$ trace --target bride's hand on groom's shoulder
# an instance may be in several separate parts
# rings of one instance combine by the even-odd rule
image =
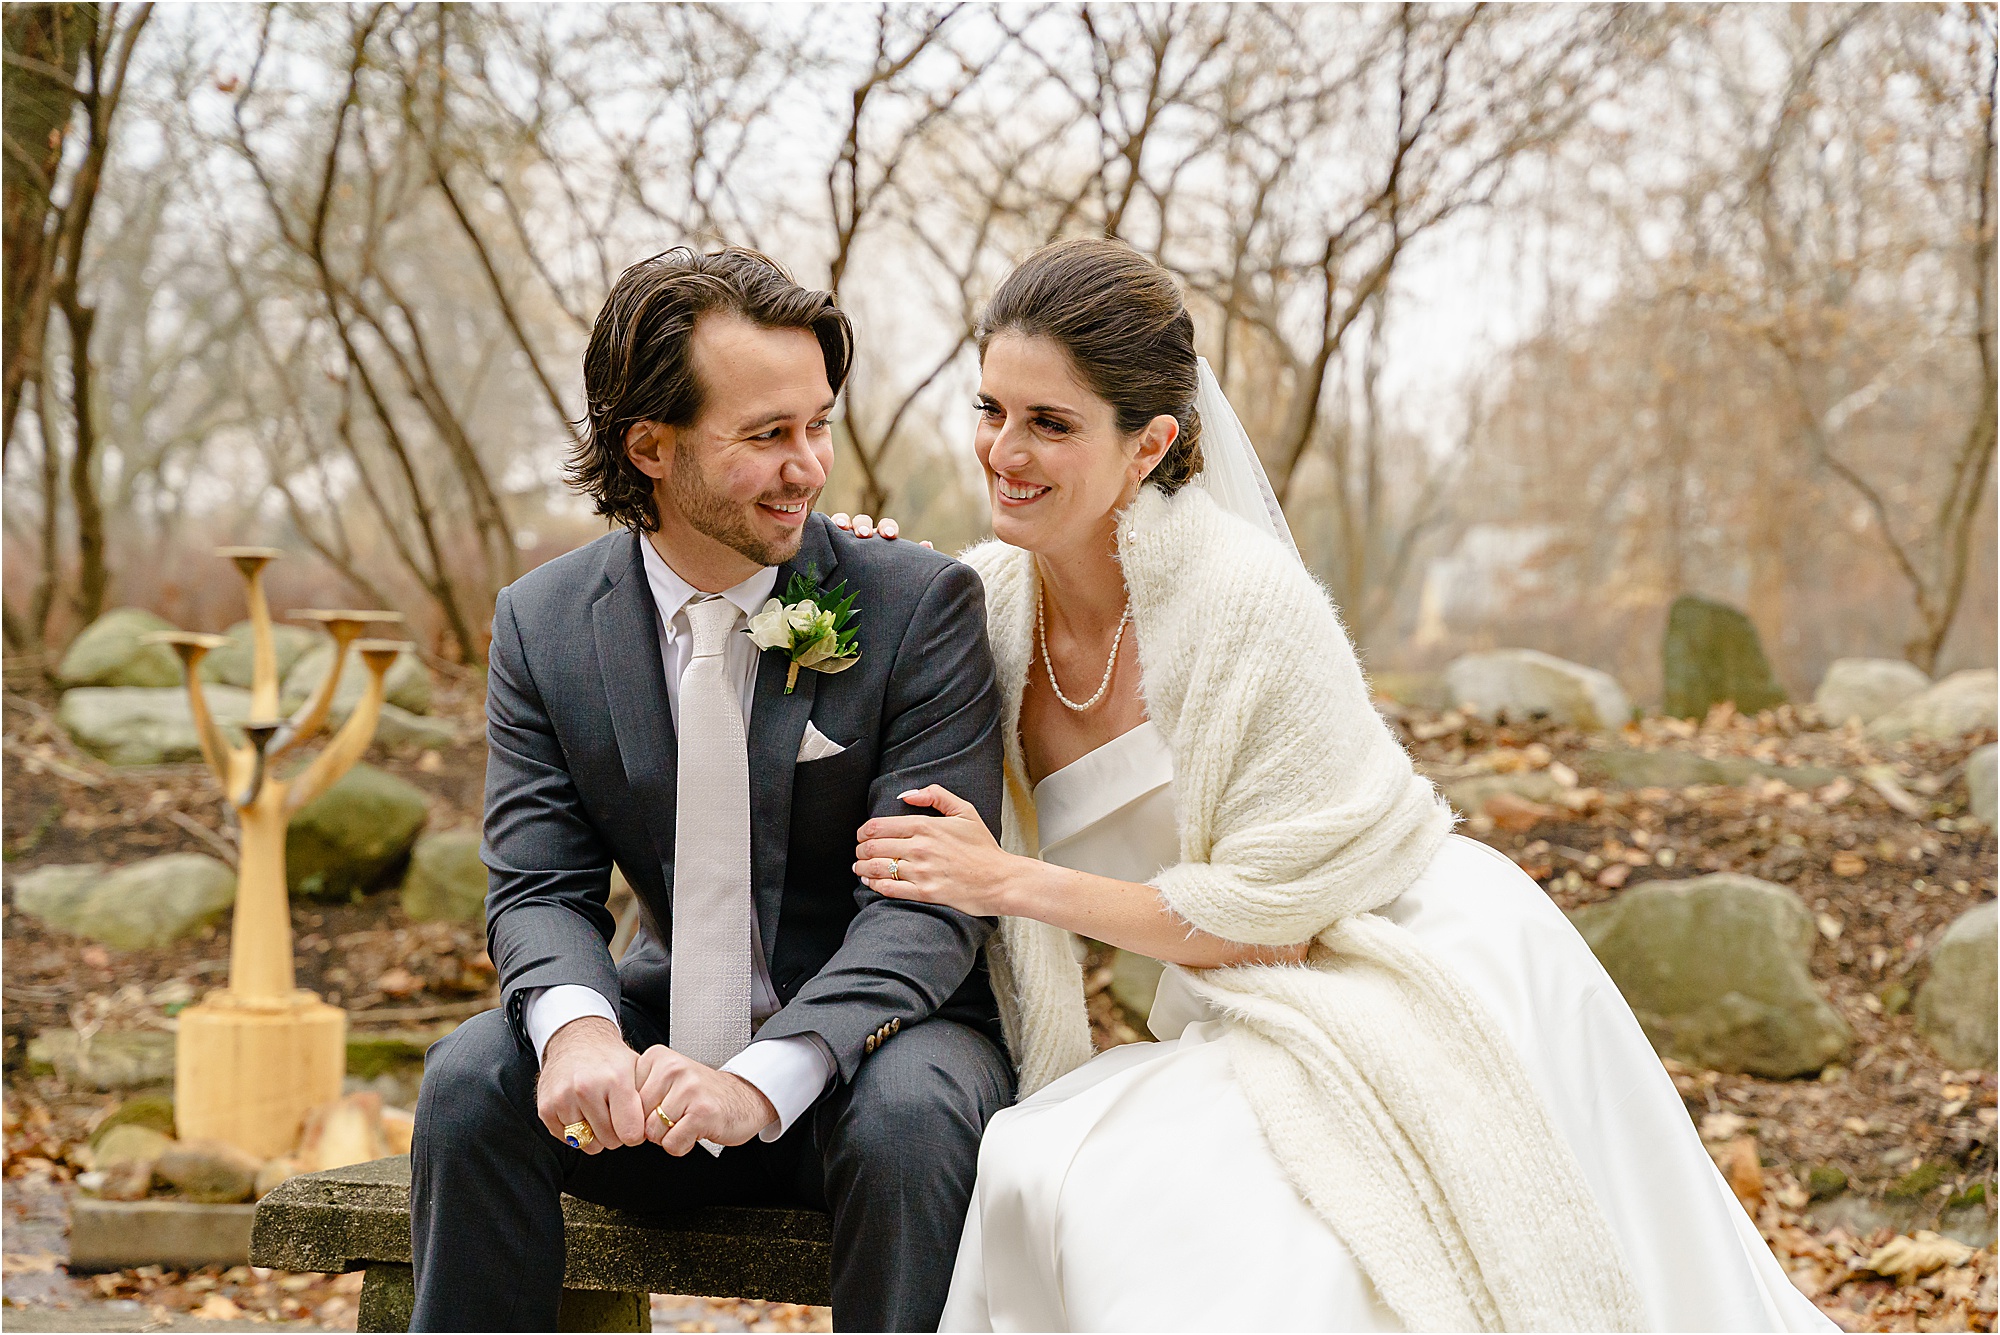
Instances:
[[[888,897],[944,905],[978,917],[1013,913],[1008,892],[1024,860],[1002,850],[972,804],[938,785],[899,794],[902,803],[934,810],[938,816],[873,817],[859,828],[854,872],[871,889]]]
[[[899,539],[900,525],[892,517],[884,516],[878,521],[865,514],[858,514],[851,517],[843,512],[837,512],[829,516],[834,525],[861,538],[878,537],[892,541]],[[918,544],[926,548],[933,548],[933,544],[927,540]]]
[[[656,1045],[639,1054],[636,1065],[637,1097],[646,1111],[644,1136],[675,1156],[685,1155],[702,1140],[726,1147],[747,1143],[778,1115],[774,1106],[760,1090],[738,1075],[706,1066],[663,1045]]]

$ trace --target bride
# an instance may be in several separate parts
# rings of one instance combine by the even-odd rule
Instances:
[[[1249,442],[1193,345],[1191,319],[1167,274],[1117,241],[1077,239],[1037,251],[1004,280],[982,322],[977,454],[989,477],[995,539],[965,554],[982,576],[1006,722],[1006,801],[998,844],[968,804],[936,786],[902,796],[937,815],[873,819],[860,829],[855,871],[876,891],[1002,918],[989,958],[1022,1098],[989,1125],[942,1327],[969,1330],[1266,1329],[1834,1329],[1789,1283],[1703,1150],[1672,1085],[1616,990],[1557,908],[1501,854],[1450,833],[1451,814],[1377,716],[1336,611],[1300,562]],[[1148,1042],[1092,1055],[1072,933],[1166,962]]]

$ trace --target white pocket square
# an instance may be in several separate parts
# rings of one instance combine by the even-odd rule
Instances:
[[[808,720],[801,742],[795,763],[804,763],[830,757],[842,753],[846,748],[827,737]]]

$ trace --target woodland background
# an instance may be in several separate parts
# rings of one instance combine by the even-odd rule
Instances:
[[[497,587],[602,531],[560,481],[580,404],[579,353],[600,299],[623,266],[674,244],[750,243],[837,295],[858,323],[861,357],[838,416],[840,463],[823,508],[888,512],[947,549],[979,536],[986,512],[970,450],[974,315],[1013,260],[1050,237],[1120,235],[1181,276],[1208,355],[1249,426],[1307,552],[1375,669],[1432,667],[1469,648],[1522,643],[1612,670],[1641,701],[1657,699],[1663,612],[1684,591],[1745,606],[1795,696],[1837,655],[1904,656],[1934,674],[1995,661],[1994,40],[1991,6],[580,6],[15,4],[5,9],[5,641],[14,665],[46,662],[103,608],[136,603],[190,627],[233,622],[238,594],[207,553],[219,541],[278,543],[301,556],[276,568],[274,602],[398,607],[435,656],[477,664]]]

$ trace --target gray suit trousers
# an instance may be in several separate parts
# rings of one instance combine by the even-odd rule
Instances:
[[[536,1115],[534,1056],[519,1045],[499,1010],[479,1015],[433,1047],[427,1057],[413,1158],[413,1258],[420,1277],[412,1330],[554,1330],[565,1267],[560,1194],[635,1211],[664,1212],[712,1204],[793,1206],[831,1210],[833,1226],[833,1309],[837,1330],[934,1330],[943,1308],[973,1184],[978,1142],[988,1119],[1012,1100],[1013,1076],[1006,1058],[984,1033],[940,1017],[905,1026],[849,1083],[833,1089],[775,1142],[752,1141],[714,1156],[699,1148],[678,1159],[649,1144],[585,1154],[552,1137]],[[666,1040],[660,1026],[628,1001],[621,1017],[627,1040],[637,1051]]]

